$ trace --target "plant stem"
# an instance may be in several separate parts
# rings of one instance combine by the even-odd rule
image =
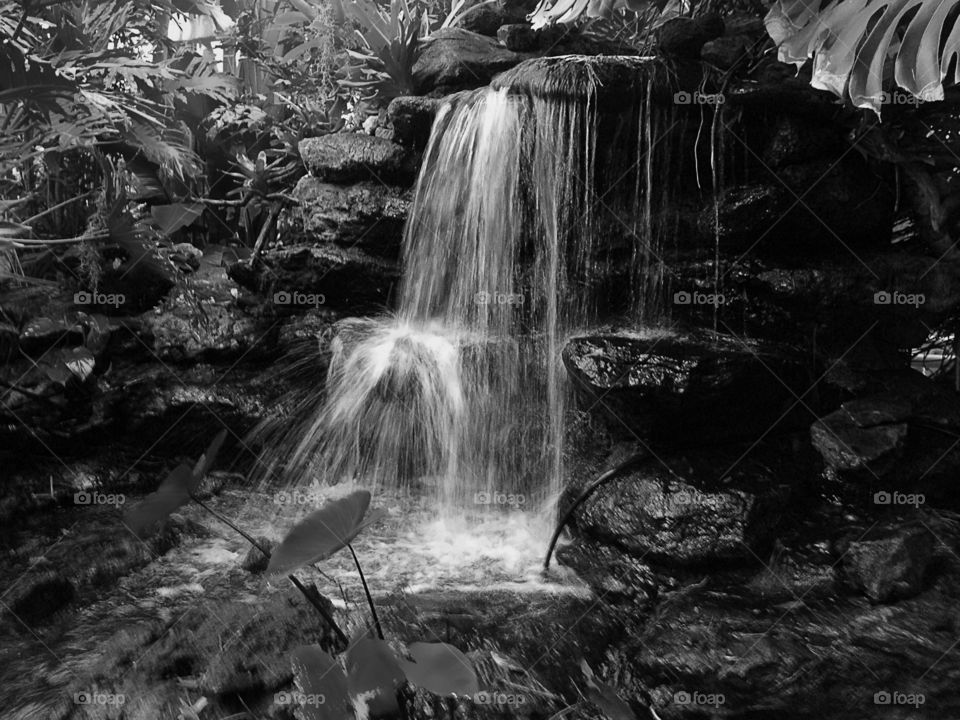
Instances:
[[[330,614],[309,592],[299,579],[290,573],[289,579],[322,616],[335,632],[337,636],[344,644],[349,645],[349,639],[339,627],[334,619]],[[240,535],[265,556],[269,559],[271,555],[270,551],[226,517],[196,497],[191,494],[191,499],[214,517],[228,526]]]
[[[561,533],[575,510],[597,490],[603,484],[616,477],[622,472],[650,455],[644,450],[632,456],[622,463],[610,470],[603,473],[584,490],[559,521],[549,544],[543,567],[545,571],[549,569],[550,560]]]
[[[374,603],[357,556],[351,544],[346,544],[352,555],[362,583],[365,594],[367,598],[373,620],[379,639],[383,640],[384,636]]]

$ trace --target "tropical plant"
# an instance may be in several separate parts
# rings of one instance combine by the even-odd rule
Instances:
[[[944,82],[953,67],[953,84],[960,80],[960,28],[958,0],[835,0],[827,4],[805,0],[778,0],[771,8],[765,20],[767,31],[778,46],[780,60],[800,67],[813,57],[812,85],[827,90],[859,107],[872,109],[878,116],[888,95],[885,89],[892,80],[909,94],[923,101],[935,101],[944,99]]]
[[[639,19],[644,28],[650,29],[673,17],[689,12],[692,4],[687,0],[541,0],[529,17],[534,29],[554,24],[573,24],[583,19],[606,20],[619,17]]]
[[[422,40],[429,34],[429,19],[425,13],[408,0],[391,0],[389,11],[384,10],[371,0],[347,0],[342,6],[347,20],[357,25],[354,35],[359,45],[357,49],[346,51],[353,62],[344,69],[344,78],[340,81],[344,87],[355,88],[375,96],[380,103],[386,103],[395,96],[414,93],[413,67],[420,54]]]

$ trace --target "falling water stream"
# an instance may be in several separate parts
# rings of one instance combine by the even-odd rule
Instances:
[[[637,98],[615,111],[600,112],[592,58],[554,58],[553,82],[567,85],[568,93],[538,92],[509,82],[461,95],[439,109],[421,169],[403,241],[404,270],[398,311],[389,317],[343,321],[332,343],[326,401],[298,428],[286,470],[298,487],[313,481],[324,487],[349,481],[384,492],[418,495],[427,502],[431,534],[445,547],[460,547],[461,561],[470,543],[514,554],[519,543],[532,566],[539,560],[549,536],[564,474],[564,424],[567,390],[561,358],[562,345],[570,333],[595,323],[599,309],[615,306],[627,317],[650,321],[662,284],[661,233],[654,222],[667,183],[654,183],[655,164],[662,163],[669,118],[651,104],[653,72]],[[648,67],[637,59],[637,72]]]

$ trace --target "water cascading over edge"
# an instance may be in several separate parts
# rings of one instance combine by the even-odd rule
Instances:
[[[670,113],[651,101],[661,74],[653,63],[625,58],[637,96],[619,98],[612,108],[596,70],[598,59],[570,57],[545,59],[532,76],[548,78],[537,86],[521,69],[501,77],[499,86],[461,95],[438,111],[424,159],[404,237],[404,271],[398,311],[394,317],[344,323],[334,341],[326,402],[300,437],[291,462],[330,482],[356,477],[375,487],[427,485],[448,513],[481,510],[485,504],[522,502],[526,509],[551,507],[562,483],[565,385],[559,350],[568,333],[594,322],[598,314],[614,311],[648,322],[654,316],[662,278],[661,244],[665,230],[657,215],[667,183],[655,183],[654,169],[668,167]]]

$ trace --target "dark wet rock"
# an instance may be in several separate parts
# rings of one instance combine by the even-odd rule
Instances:
[[[657,32],[657,47],[662,55],[670,57],[695,59],[700,57],[701,50],[705,43],[721,36],[724,31],[723,20],[715,13],[706,13],[694,18],[676,18],[669,20],[661,25]]]
[[[506,49],[495,40],[460,28],[448,28],[437,31],[425,42],[420,56],[414,66],[413,72],[419,93],[426,94],[438,89],[462,89],[479,87],[487,84],[497,74],[514,66],[531,56]]]
[[[835,559],[826,547],[815,547],[799,549],[781,547],[777,548],[762,570],[747,583],[746,587],[767,601],[776,602],[806,601],[811,602],[835,596],[838,585],[838,575]]]
[[[702,46],[700,53],[702,60],[723,70],[729,70],[737,64],[750,58],[750,50],[753,44],[752,39],[745,35],[726,35],[707,42]]]
[[[647,565],[633,557],[607,545],[582,538],[578,538],[572,542],[557,549],[555,561],[573,569],[586,581],[597,595],[612,603],[632,603],[643,605],[653,602],[658,595],[660,583],[653,570]]]
[[[443,103],[442,99],[419,96],[402,96],[393,99],[387,107],[387,117],[392,126],[396,142],[416,148],[424,148],[429,140],[431,128],[436,114]]]
[[[305,165],[314,176],[330,182],[343,182],[372,181],[383,184],[395,183],[405,185],[412,183],[416,175],[418,162],[416,157],[409,149],[385,139],[361,133],[342,132],[301,140],[299,149]]]
[[[331,245],[323,246],[294,245],[289,247],[276,247],[266,251],[257,262],[245,262],[232,266],[229,272],[238,283],[274,301],[278,308],[296,312],[312,309],[320,305],[357,309],[389,306],[393,289],[399,281],[399,268],[396,262],[369,254],[358,248],[346,249]]]
[[[5,599],[6,603],[15,617],[28,624],[34,624],[47,619],[71,603],[74,599],[76,592],[73,584],[66,575],[56,571],[48,571],[32,577],[20,578],[12,590],[17,591]]]
[[[631,56],[606,56],[570,55],[568,56],[533,58],[497,76],[490,85],[495,88],[509,88],[512,92],[528,94],[538,98],[572,99],[584,101],[590,96],[605,111],[611,112],[636,102],[636,96],[646,92],[648,83],[653,83],[653,94],[664,102],[672,102],[673,88],[665,64],[660,60]]]
[[[530,51],[536,49],[538,43],[537,34],[529,23],[514,23],[502,25],[497,31],[497,38],[506,48],[513,51],[522,52]]]
[[[262,573],[268,567],[270,556],[263,553],[260,548],[251,546],[241,561],[240,566],[243,569],[251,573],[256,574]],[[276,543],[269,538],[263,536],[259,536],[255,538],[260,546],[270,552],[275,548]]]
[[[641,437],[661,439],[672,443],[697,442],[727,438],[755,438],[769,431],[774,424],[799,421],[788,412],[798,396],[807,391],[809,379],[801,361],[781,349],[727,336],[655,334],[647,338],[626,334],[573,338],[563,350],[563,361],[586,406],[607,419],[615,432],[624,426]]]
[[[715,474],[731,464],[718,457],[697,457],[695,467],[686,458],[668,457],[648,460],[601,486],[574,514],[576,531],[587,537],[619,548],[642,561],[677,567],[704,565],[713,562],[752,561],[757,553],[763,553],[773,527],[777,523],[792,492],[791,481],[788,477],[775,477],[765,467],[741,465],[727,478],[717,478]]]
[[[871,607],[861,602],[845,601],[826,607],[810,608],[800,605],[790,608],[754,605],[742,595],[693,586],[666,598],[643,632],[610,651],[609,669],[620,676],[633,678],[620,692],[628,701],[650,698],[659,718],[674,720],[695,719],[735,710],[737,717],[843,720],[854,718],[897,718],[951,715],[960,711],[960,697],[950,679],[958,669],[956,657],[947,650],[955,640],[953,620],[943,621],[943,613],[952,618],[957,589],[956,583],[891,607]],[[923,694],[925,701],[915,716],[916,706],[876,704],[875,695],[894,692]]]
[[[844,143],[840,131],[826,124],[816,124],[791,115],[784,115],[777,118],[774,126],[762,150],[762,157],[765,164],[774,169],[793,164],[809,162],[828,155],[838,155],[844,151]]]
[[[83,339],[83,328],[78,322],[60,318],[45,317],[41,316],[29,320],[19,333],[19,347],[27,354],[33,356],[41,356],[56,347],[73,346],[79,345]],[[71,313],[75,317],[77,313]]]
[[[906,418],[910,409],[880,400],[873,402],[863,400],[845,404],[841,408],[813,424],[811,428],[811,438],[816,449],[821,453],[827,466],[835,470],[865,470],[873,474],[882,474],[889,469],[902,451],[908,428]]]
[[[723,252],[750,253],[762,258],[803,257],[808,260],[811,252],[846,258],[853,248],[879,248],[889,241],[893,206],[888,184],[857,160],[847,157],[843,162],[820,160],[778,169],[776,178],[730,188],[719,199],[719,241]],[[711,236],[714,231],[714,214],[711,209],[701,219],[701,232]],[[846,211],[851,207],[859,208],[857,214]]]
[[[916,596],[923,588],[926,574],[934,555],[936,540],[934,534],[926,527],[921,525],[916,527],[884,527],[873,529],[865,536],[849,542],[843,555],[843,566],[846,578],[853,586],[862,591],[874,602],[883,603]]]
[[[302,243],[331,243],[348,247],[358,247],[376,254],[394,258],[398,257],[406,218],[410,203],[410,191],[373,182],[364,182],[345,186],[326,182],[311,176],[304,176],[297,184],[292,193],[300,204],[287,212],[282,242],[287,246]]]

